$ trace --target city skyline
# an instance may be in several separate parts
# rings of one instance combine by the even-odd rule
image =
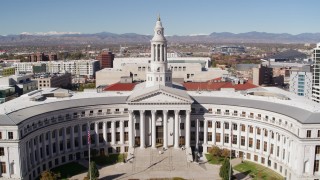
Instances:
[[[91,2],[82,0],[76,1],[73,0],[65,2],[60,0],[49,2],[45,2],[37,0],[27,1],[6,1],[2,2],[3,9],[0,13],[3,25],[0,31],[0,35],[19,34],[26,32],[31,33],[56,31],[57,32],[78,32],[83,34],[90,33],[108,32],[121,34],[122,33],[133,33],[149,35],[154,33],[146,28],[151,26],[159,13],[165,25],[169,29],[164,33],[167,35],[184,35],[207,34],[214,32],[226,32],[239,33],[255,31],[273,33],[287,33],[294,34],[319,32],[320,25],[312,21],[313,17],[317,17],[317,8],[320,3],[314,0],[308,3],[300,2],[293,2],[286,0],[279,2],[274,0],[270,1],[261,2],[250,0],[240,2],[230,1],[184,1],[178,0],[173,2],[166,0],[161,3],[146,1],[131,1],[125,0],[108,2],[102,1]]]

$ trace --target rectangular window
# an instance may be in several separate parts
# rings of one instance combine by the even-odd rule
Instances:
[[[250,126],[249,131],[251,133],[253,133],[253,128],[254,127]]]
[[[116,132],[116,141],[120,141],[120,132]]]
[[[229,143],[229,134],[225,134],[224,137],[224,143]]]
[[[232,144],[237,144],[237,135],[233,135],[232,140]]]
[[[216,128],[220,129],[221,127],[221,123],[220,122],[216,122]]]
[[[128,121],[124,121],[124,127],[128,127],[128,123],[130,123]]]
[[[307,138],[309,138],[311,137],[311,130],[307,130],[307,136],[306,134]]]
[[[180,129],[183,130],[184,128],[184,123],[180,123]]]
[[[318,139],[320,136],[320,130],[318,130],[317,135]]]
[[[243,136],[241,136],[241,146],[245,146],[245,137]]]
[[[6,163],[4,162],[0,162],[1,168],[1,172],[2,174],[6,173]]]
[[[104,139],[103,138],[103,133],[99,133],[99,143],[103,143]]]
[[[316,154],[320,154],[320,146],[316,146],[315,153]]]
[[[237,130],[237,124],[232,124],[233,126],[233,130]]]
[[[103,129],[103,123],[101,122],[99,122],[98,127],[99,129]]]
[[[260,140],[256,140],[256,149],[260,149]]]
[[[272,143],[270,149],[270,154],[273,154],[274,145]]]
[[[118,120],[116,123],[116,128],[119,128],[120,126],[120,122]]]
[[[264,141],[264,152],[268,151],[267,150],[267,142]]]
[[[212,132],[208,132],[208,138],[207,136],[208,141],[212,141]]]
[[[111,142],[111,133],[107,133],[107,142]]]
[[[319,160],[315,160],[314,169],[315,172],[318,172],[319,170]]]
[[[139,123],[135,123],[135,130],[139,130]]]
[[[129,137],[128,139],[128,132],[124,132],[124,140],[127,141],[128,141]]]
[[[261,133],[261,129],[259,128],[257,128],[257,135],[260,135]]]
[[[224,123],[225,127],[225,129],[229,129],[229,123]]]
[[[208,121],[208,128],[212,128],[212,121]]]
[[[13,132],[8,132],[8,139],[13,139]]]
[[[216,142],[222,142],[220,140],[222,139],[219,137],[221,137],[220,133],[216,133]]]
[[[241,131],[244,132],[245,132],[245,128],[246,129],[244,124],[242,124],[241,127]]]
[[[253,142],[253,138],[249,138],[249,147],[252,148]]]
[[[4,156],[4,147],[0,147],[0,156]]]

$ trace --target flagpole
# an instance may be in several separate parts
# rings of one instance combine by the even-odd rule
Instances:
[[[231,135],[230,150],[230,157],[229,164],[230,162],[229,167],[229,180],[231,180],[231,161],[232,155],[231,157],[232,153],[232,149],[233,137],[233,132],[232,134],[233,126],[231,122]]]
[[[90,162],[91,164],[90,155],[91,153],[90,152],[91,138],[90,127],[89,120],[88,122],[88,145],[89,159],[89,180],[91,180],[91,173]]]

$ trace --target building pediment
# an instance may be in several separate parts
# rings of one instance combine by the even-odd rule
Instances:
[[[193,103],[193,101],[190,97],[185,91],[169,87],[161,86],[154,86],[156,87],[152,87],[139,90],[133,92],[131,96],[128,98],[127,103],[129,104],[133,103],[152,104],[157,104],[161,103],[166,104],[189,104]]]

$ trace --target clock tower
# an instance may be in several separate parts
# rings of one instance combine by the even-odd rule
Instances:
[[[172,85],[172,74],[171,70],[168,69],[167,64],[167,42],[165,37],[164,36],[164,29],[161,22],[160,15],[157,20],[156,25],[154,29],[154,36],[151,41],[151,58],[146,76],[146,87],[149,87],[157,85],[169,86],[170,88]]]

